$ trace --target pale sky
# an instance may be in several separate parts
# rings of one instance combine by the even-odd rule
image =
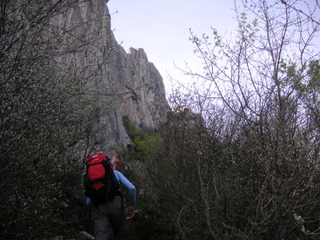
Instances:
[[[167,90],[168,91],[170,87],[169,78],[167,72],[172,76],[180,79],[181,73],[174,67],[174,63],[183,69],[186,62],[194,68],[200,68],[196,62],[196,58],[193,53],[193,46],[189,39],[190,35],[189,30],[190,28],[198,35],[211,33],[211,27],[215,28],[222,35],[233,32],[236,24],[233,0],[199,0],[195,1],[183,0],[109,0],[108,6],[111,16],[111,26],[117,41],[127,50],[131,47],[136,48],[143,48],[147,54],[148,60],[154,64],[162,76]]]

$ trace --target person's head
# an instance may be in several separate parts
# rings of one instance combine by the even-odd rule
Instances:
[[[110,155],[110,161],[111,165],[115,165],[114,164],[117,158],[116,153],[112,152]]]
[[[119,158],[116,153],[111,153],[110,156],[110,161],[113,168],[113,169],[117,170],[121,170],[123,164]]]
[[[123,164],[120,159],[116,158],[114,162],[113,167],[114,169],[120,171],[123,165]]]

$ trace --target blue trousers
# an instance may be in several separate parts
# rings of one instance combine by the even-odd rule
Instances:
[[[125,211],[123,199],[121,196],[115,196],[112,200],[105,203],[96,205],[92,204],[91,207],[91,219],[94,225],[94,232],[95,240],[109,240],[111,235],[111,231],[113,231],[114,240],[121,240],[122,238],[125,219]]]

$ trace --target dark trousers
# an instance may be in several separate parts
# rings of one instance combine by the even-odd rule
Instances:
[[[108,201],[105,203],[96,205],[92,204],[91,209],[91,219],[94,225],[94,232],[95,240],[110,240],[111,230],[113,231],[114,240],[118,240],[122,239],[123,229],[124,228],[125,216],[124,205],[122,197],[118,196],[115,196],[112,201]]]

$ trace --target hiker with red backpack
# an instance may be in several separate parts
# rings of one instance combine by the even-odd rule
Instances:
[[[112,155],[112,160],[103,154],[99,153],[88,156],[86,163],[87,167],[86,189],[85,194],[91,201],[90,207],[91,219],[93,222],[95,240],[110,240],[111,230],[113,230],[113,235],[115,240],[120,240],[122,237],[126,214],[123,197],[119,186],[122,185],[128,189],[130,205],[128,207],[128,212],[127,219],[133,218],[135,214],[134,205],[136,202],[136,190],[134,185],[120,172],[114,169],[115,167],[116,158]]]

